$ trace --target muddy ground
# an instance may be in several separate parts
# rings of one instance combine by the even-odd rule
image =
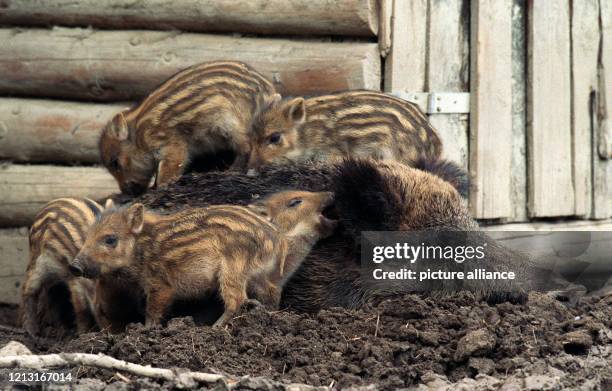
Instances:
[[[162,367],[177,367],[242,376],[247,374],[267,377],[281,381],[340,387],[373,385],[377,389],[416,387],[423,389],[500,389],[612,389],[612,295],[602,299],[586,298],[572,308],[545,295],[533,293],[526,304],[502,303],[494,306],[478,300],[468,292],[440,298],[425,298],[413,295],[389,299],[374,307],[356,311],[340,309],[323,310],[314,316],[283,311],[271,313],[256,305],[246,308],[224,329],[195,326],[190,318],[173,318],[166,327],[148,328],[141,325],[131,325],[125,333],[114,335],[98,332],[62,339],[32,339],[14,327],[15,307],[0,307],[0,321],[7,326],[0,327],[0,347],[11,340],[21,341],[35,353],[68,352],[103,353],[132,362]],[[109,371],[79,368],[79,383],[98,390],[110,383],[119,388],[140,386],[168,388],[173,385],[129,377],[131,383],[127,384]]]

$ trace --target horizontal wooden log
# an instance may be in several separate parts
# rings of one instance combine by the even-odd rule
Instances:
[[[28,262],[29,250],[27,228],[23,227],[18,229],[0,229],[0,303],[7,304],[18,304],[20,300],[20,289]]]
[[[85,29],[56,28],[51,30],[35,29],[22,30],[0,29],[0,94],[69,98],[100,101],[128,101],[140,98],[169,76],[191,65],[202,62],[223,59],[239,60],[250,64],[274,82],[281,94],[304,94],[356,88],[379,89],[381,61],[376,43],[303,41],[283,39],[266,39],[151,31],[96,31]]]
[[[75,162],[94,163],[99,161],[97,142],[101,130],[109,119],[127,105],[77,103],[48,100],[4,98],[0,98],[0,159],[7,159],[20,162],[70,163]]]
[[[93,199],[101,199],[111,194],[119,191],[115,179],[102,167],[65,167],[42,165],[6,165],[0,168],[0,227],[11,227],[26,226],[30,224],[37,213],[44,204],[53,199],[69,196],[82,197],[89,197]]]
[[[122,29],[136,28],[169,30],[173,29],[202,32],[237,32],[267,34],[306,34],[360,36],[375,36],[378,29],[378,11],[375,0],[242,0],[238,1],[216,0],[143,0],[139,1],[127,0],[80,0],[76,3],[72,0],[7,0],[2,2],[2,9],[0,13],[0,23],[33,26],[62,25]]]

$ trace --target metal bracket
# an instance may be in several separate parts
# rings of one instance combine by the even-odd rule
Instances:
[[[392,92],[391,94],[400,98],[416,104],[427,114],[462,114],[470,112],[470,92],[419,92],[413,93],[401,91],[397,92]]]

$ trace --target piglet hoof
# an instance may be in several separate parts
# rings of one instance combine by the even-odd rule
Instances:
[[[227,321],[227,318],[223,316],[216,320],[211,327],[214,328],[218,329],[221,328],[226,325]]]
[[[149,328],[154,328],[160,325],[160,322],[155,320],[149,319],[147,319],[145,323],[145,328],[151,329]]]

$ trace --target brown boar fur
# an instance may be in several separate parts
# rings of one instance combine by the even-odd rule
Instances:
[[[359,245],[361,230],[477,230],[477,224],[470,216],[464,201],[450,183],[463,186],[461,177],[453,180],[452,173],[462,171],[449,165],[435,167],[436,175],[401,165],[369,160],[350,159],[336,164],[298,163],[266,168],[255,178],[235,172],[191,174],[165,191],[153,191],[140,198],[141,203],[158,208],[176,208],[186,204],[193,206],[204,206],[222,201],[244,205],[252,202],[255,197],[262,197],[285,188],[298,188],[311,191],[333,191],[336,195],[335,206],[339,215],[338,228],[332,236],[317,243],[284,289],[281,306],[302,311],[316,311],[322,308],[336,306],[356,309],[370,301],[407,291],[406,285],[400,288],[390,285],[388,290],[373,290],[366,284],[361,274]],[[519,281],[509,283],[484,280],[482,284],[465,287],[481,293],[483,297],[494,301],[510,299],[525,299],[524,291],[532,286],[520,286]],[[495,243],[490,243],[495,249],[488,260],[487,270],[522,269],[525,274],[533,270],[527,258],[511,252]],[[414,286],[414,291],[421,291],[422,287]]]
[[[256,171],[263,166],[273,164],[284,164],[290,161],[300,161],[313,160],[323,161],[346,157],[364,157],[382,160],[396,160],[412,166],[417,160],[423,158],[436,160],[440,158],[442,151],[442,145],[438,134],[432,127],[425,116],[416,105],[393,96],[378,92],[377,91],[349,91],[307,98],[296,98],[274,101],[256,116],[253,126],[252,146],[248,164],[248,168]]]
[[[25,330],[32,335],[39,334],[43,325],[50,322],[52,327],[59,327],[62,323],[58,316],[64,303],[52,293],[58,284],[66,284],[70,294],[70,303],[73,308],[77,332],[83,332],[93,327],[93,311],[92,304],[94,287],[92,282],[82,278],[75,278],[69,271],[69,263],[79,251],[84,242],[89,228],[103,211],[102,207],[94,201],[84,198],[60,198],[47,203],[36,216],[29,232],[30,258],[22,288],[21,320]]]
[[[232,150],[240,157],[247,156],[249,147],[249,134],[253,115],[267,102],[278,98],[271,83],[248,65],[234,61],[215,61],[192,66],[171,77],[152,92],[138,105],[117,114],[102,131],[99,143],[101,160],[118,182],[123,193],[137,194],[146,190],[155,173],[157,186],[164,187],[178,179],[192,160],[202,155],[212,154],[221,150]]]
[[[94,277],[118,279],[117,274],[122,274],[139,283],[146,299],[146,320],[149,325],[159,323],[174,300],[199,298],[218,292],[224,303],[225,311],[215,324],[220,325],[227,321],[243,302],[247,301],[247,289],[255,292],[257,298],[276,307],[280,299],[281,285],[284,281],[284,264],[289,251],[294,270],[312,245],[305,247],[303,243],[313,240],[333,229],[333,224],[321,216],[315,220],[309,216],[318,216],[331,197],[326,194],[288,193],[249,208],[230,205],[220,205],[185,210],[171,215],[160,215],[145,211],[141,203],[105,213],[91,231],[83,247],[71,265],[73,270],[90,278]],[[305,219],[303,223],[295,222],[286,234],[270,222],[288,214]],[[100,323],[114,331],[121,328],[123,324],[112,324],[112,316],[104,316],[108,309],[101,308]],[[105,297],[99,301],[108,307],[118,304],[112,298]],[[307,221],[301,211],[307,208],[311,209]],[[299,204],[292,205],[296,199],[300,200]],[[263,209],[273,204],[275,208]],[[285,208],[279,205],[287,201]]]

